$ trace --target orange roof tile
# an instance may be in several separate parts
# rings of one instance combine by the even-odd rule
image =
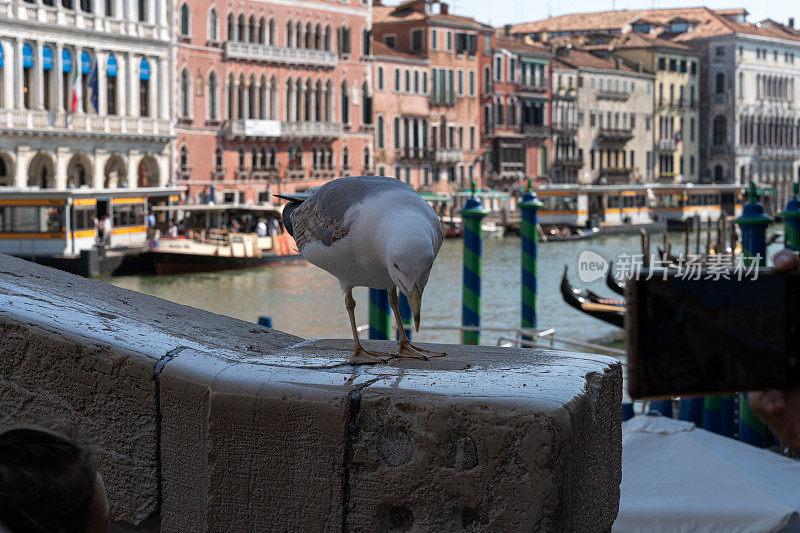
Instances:
[[[426,57],[419,55],[394,49],[379,41],[373,41],[372,46],[372,50],[373,56],[377,56],[391,58],[395,58],[407,60],[425,61]]]

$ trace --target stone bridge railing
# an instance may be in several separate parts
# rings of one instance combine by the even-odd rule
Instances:
[[[427,362],[402,362],[355,368],[346,364],[351,340],[305,341],[292,335],[62,273],[0,254],[0,428],[27,422],[80,433],[95,444],[117,531],[234,531],[541,530],[608,531],[617,512],[621,474],[621,369],[615,360],[602,356],[491,347],[440,346],[449,356]],[[388,350],[394,345],[375,342],[373,348]]]

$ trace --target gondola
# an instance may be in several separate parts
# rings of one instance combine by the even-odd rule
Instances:
[[[561,283],[561,291],[564,301],[571,306],[593,317],[597,318],[617,327],[624,327],[625,305],[624,301],[614,299],[604,298],[589,290],[575,288],[570,285],[567,275],[568,268],[565,266],[564,272]]]
[[[549,233],[542,230],[539,235],[539,242],[549,242],[572,241],[583,240],[591,238],[598,234],[598,228],[593,228],[585,229],[577,228],[573,229],[567,228],[568,233],[564,232]]]
[[[619,282],[615,277],[613,273],[613,263],[610,261],[606,277],[606,284],[609,289],[618,294],[624,296],[625,291],[624,284]]]

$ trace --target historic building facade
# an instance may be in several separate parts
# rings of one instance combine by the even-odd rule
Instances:
[[[522,40],[496,34],[492,38],[491,53],[487,61],[482,62],[481,78],[485,88],[482,92],[483,107],[482,128],[483,145],[485,150],[484,165],[486,180],[491,187],[504,190],[514,190],[524,186],[529,177],[544,181],[549,173],[550,132],[551,112],[549,84],[550,72],[550,52],[542,46],[525,44]]]
[[[695,43],[701,53],[703,77],[701,85],[701,97],[706,104],[701,110],[703,122],[709,126],[703,137],[706,156],[706,181],[745,183],[752,180],[777,190],[777,205],[784,205],[791,196],[791,182],[800,176],[800,110],[795,103],[800,96],[800,38],[787,33],[781,38],[737,33],[701,40]]]
[[[551,79],[552,113],[551,129],[552,133],[552,157],[550,182],[561,184],[578,184],[579,174],[584,165],[584,157],[583,150],[578,144],[578,137],[579,119],[577,86],[578,74],[578,69],[555,59],[551,63]]]
[[[292,3],[273,3],[250,0],[234,5],[213,0],[177,1],[178,27],[178,99],[177,184],[189,185],[190,201],[214,200],[224,202],[256,203],[269,201],[273,193],[302,191],[336,177],[374,173],[371,75],[368,61],[369,47],[370,4],[362,0],[345,0],[334,3],[322,0],[308,0]]]
[[[654,76],[644,70],[630,67],[620,60],[612,60],[596,56],[588,52],[568,47],[556,48],[555,57],[560,64],[558,70],[565,74],[555,75],[555,91],[565,91],[570,96],[574,90],[577,98],[577,153],[582,154],[584,163],[578,175],[579,183],[605,184],[650,181],[653,177],[653,134],[652,129]],[[570,72],[578,71],[576,79]]]
[[[110,1],[42,0],[38,2],[0,2],[0,132],[0,186],[55,188],[82,187],[162,186],[172,180],[172,168],[174,60],[172,55],[174,8],[171,0]]]
[[[478,47],[482,36],[490,37],[493,29],[470,18],[450,14],[446,3],[433,0],[409,0],[392,7],[373,4],[373,39],[389,47],[429,61],[430,67],[429,85],[427,89],[429,108],[427,137],[429,141],[431,172],[430,190],[443,191],[468,187],[471,179],[480,184],[483,157],[481,153],[479,125],[481,111],[478,73],[480,64]],[[490,39],[485,39],[491,47]]]
[[[376,174],[393,177],[404,181],[417,190],[437,190],[447,184],[441,182],[433,183],[434,156],[429,137],[429,102],[428,89],[430,82],[429,60],[391,48],[377,40],[373,45],[373,103],[374,113]]]
[[[612,57],[624,59],[629,65],[643,65],[646,70],[655,73],[655,114],[653,119],[654,151],[652,167],[654,179],[660,182],[698,182],[700,174],[699,140],[700,101],[699,94],[700,76],[698,54],[688,45],[634,32],[611,39],[606,48]]]

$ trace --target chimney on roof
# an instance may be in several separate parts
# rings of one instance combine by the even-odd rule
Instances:
[[[621,69],[621,60],[619,58],[615,58],[616,65],[616,69],[619,70]]]
[[[511,30],[511,25],[509,24],[505,24],[504,27],[504,34],[506,37],[510,36]]]
[[[789,28],[794,29],[795,23],[795,19],[794,17],[790,17],[788,20],[788,24]]]
[[[443,15],[447,15],[449,12],[449,8],[448,4],[441,2],[439,2],[440,6],[440,14]]]

